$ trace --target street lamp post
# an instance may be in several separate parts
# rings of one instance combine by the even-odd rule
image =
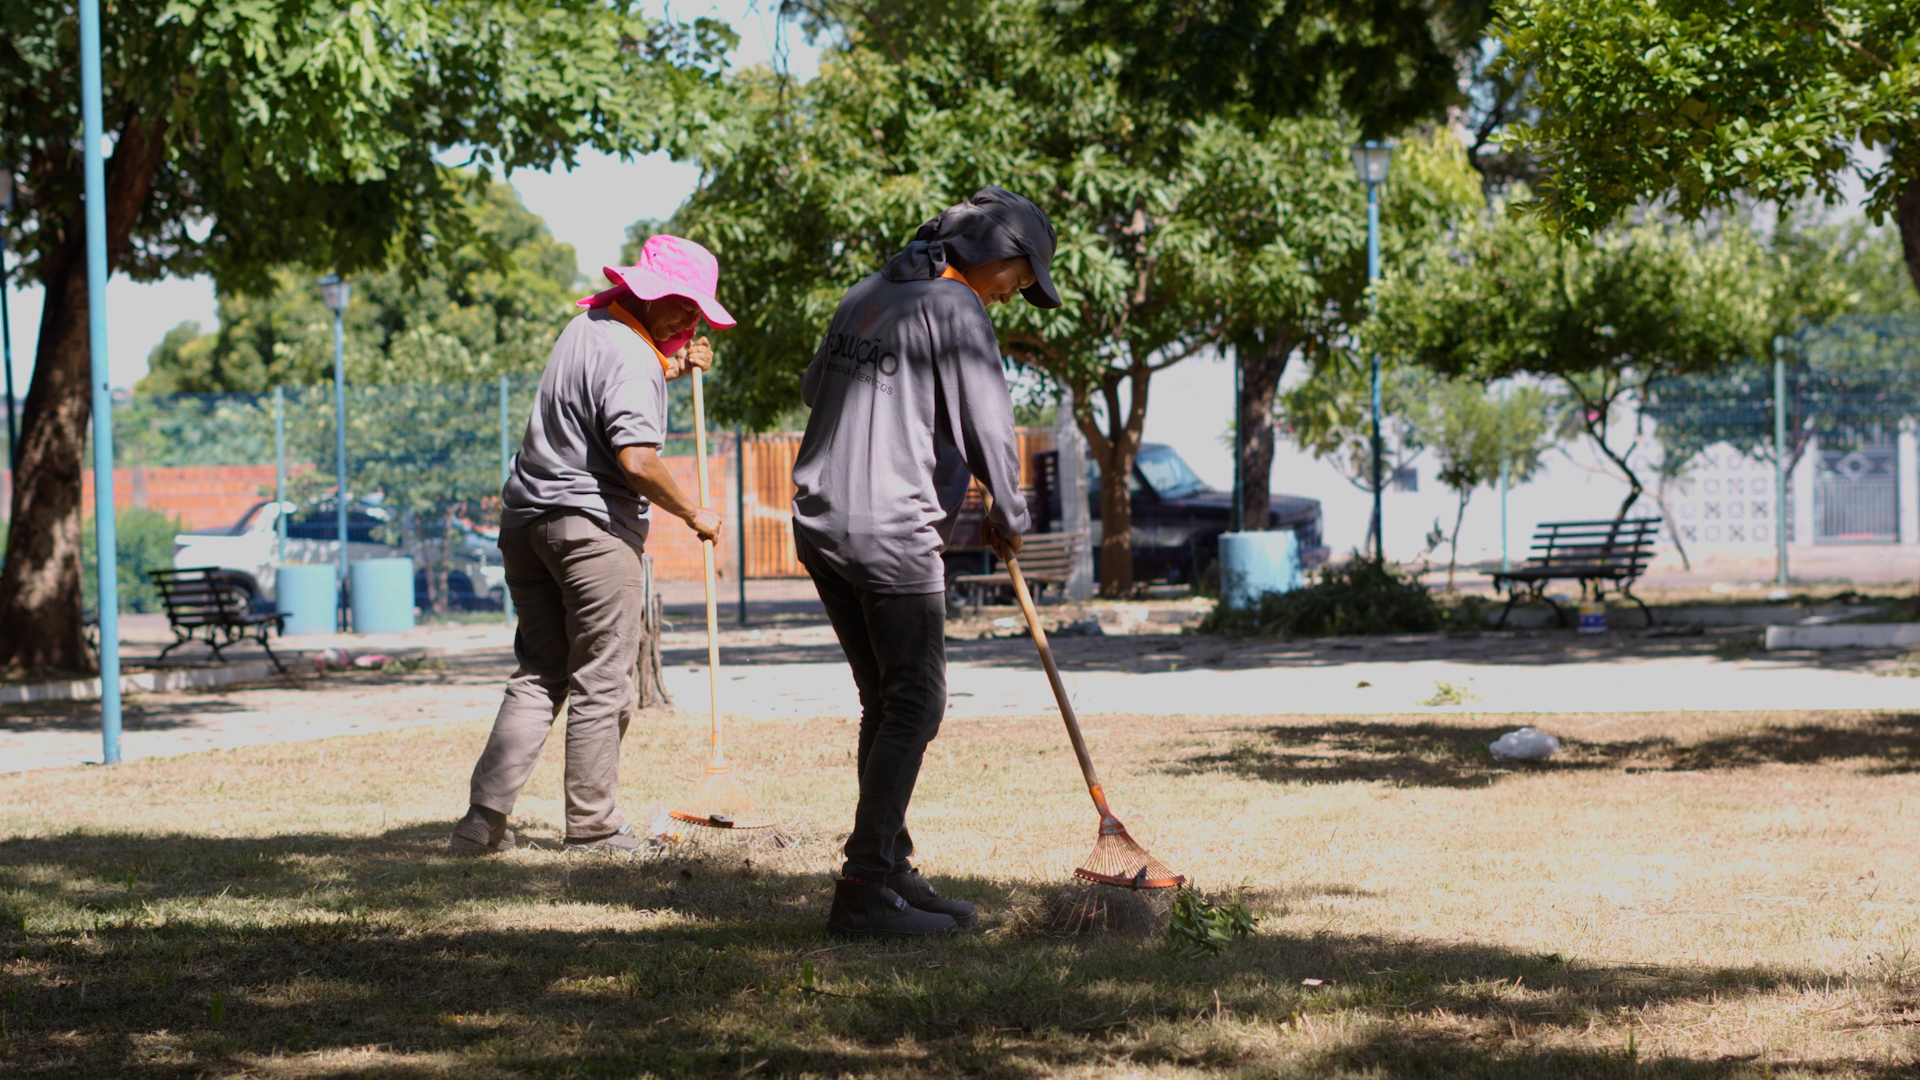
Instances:
[[[346,466],[346,407],[344,394],[344,315],[350,297],[350,284],[336,275],[330,275],[318,282],[322,301],[334,314],[334,383],[336,406],[336,521],[338,548],[338,574],[337,589],[345,589],[348,577],[348,551],[349,533],[348,492]],[[337,612],[340,628],[345,630],[344,615]]]
[[[1353,147],[1352,157],[1356,170],[1367,191],[1368,227],[1368,281],[1370,290],[1380,275],[1379,220],[1378,188],[1387,181],[1395,141],[1391,140],[1367,140]],[[1371,474],[1373,501],[1371,530],[1376,561],[1384,558],[1382,499],[1382,392],[1380,376],[1380,359],[1376,350],[1371,357]]]
[[[0,228],[0,366],[4,366],[8,447],[8,467],[17,470],[18,438],[15,409],[16,399],[12,365],[10,323],[8,303],[8,278],[6,266],[6,238],[4,230]],[[0,214],[5,214],[10,220],[13,195],[13,178],[10,166],[0,165]]]

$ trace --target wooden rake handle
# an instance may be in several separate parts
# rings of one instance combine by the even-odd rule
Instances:
[[[1010,557],[1005,560],[1015,594],[1038,650],[1080,767],[1096,807],[1105,819],[1112,816],[1065,686],[1053,656],[1017,558]]]
[[[717,631],[717,613],[715,579],[715,555],[713,541],[703,539],[704,582],[708,644],[711,717],[711,735],[714,752],[714,767],[725,767],[723,741],[718,700],[718,674],[720,667]],[[702,376],[701,368],[694,367],[692,371],[692,390],[695,425],[698,488],[697,505],[705,506],[710,492],[709,484]]]

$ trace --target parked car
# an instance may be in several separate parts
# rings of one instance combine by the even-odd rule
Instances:
[[[266,501],[255,504],[232,527],[182,532],[174,537],[173,567],[177,568],[218,567],[246,576],[260,598],[271,600],[274,596],[274,568],[277,562],[292,564],[328,564],[338,559],[338,527],[333,506],[325,503],[303,508],[295,504]],[[392,556],[398,549],[375,541],[374,530],[387,521],[386,512],[374,506],[349,510],[348,533],[348,556],[350,560]],[[284,557],[277,556],[277,525],[283,512],[289,516]]]
[[[1131,510],[1131,537],[1135,581],[1192,584],[1201,580],[1217,556],[1218,537],[1231,526],[1233,494],[1210,488],[1171,446],[1148,442],[1140,447],[1128,482]],[[1317,498],[1271,493],[1268,528],[1293,530],[1298,539],[1304,568],[1312,568],[1326,562],[1331,552],[1322,539],[1322,508]],[[970,495],[947,551],[949,575],[980,572],[986,557],[980,539],[981,504]],[[1061,516],[1057,451],[1045,451],[1035,455],[1036,486],[1029,494],[1037,531],[1057,531]],[[1100,470],[1090,456],[1086,462],[1090,534],[1096,576],[1100,557]]]

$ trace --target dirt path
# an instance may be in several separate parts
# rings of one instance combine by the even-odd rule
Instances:
[[[1055,645],[1078,709],[1085,715],[1434,714],[1534,714],[1843,709],[1902,712],[1920,705],[1920,688],[1893,652],[1767,653],[1752,650],[1752,632],[1716,631],[1679,638],[1626,632],[1599,639],[1540,633],[1281,642],[1241,641],[1173,634],[1059,638]],[[490,718],[512,662],[509,637],[498,627],[465,633],[424,669],[408,673],[299,674],[256,685],[133,696],[127,700],[122,749],[128,759]],[[825,626],[801,621],[723,633],[722,707],[731,714],[774,719],[856,715],[857,701],[838,646]],[[1053,711],[1052,699],[1027,637],[950,641],[949,715],[956,718],[1040,715]],[[98,703],[69,701],[0,710],[0,773],[99,761]],[[666,640],[667,686],[681,709],[700,715],[708,709],[704,635],[678,630]]]

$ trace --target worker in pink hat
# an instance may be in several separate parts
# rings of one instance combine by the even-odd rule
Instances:
[[[451,852],[476,855],[508,851],[516,842],[507,820],[564,702],[567,707],[565,762],[565,846],[635,856],[653,846],[624,820],[616,803],[622,721],[631,705],[644,601],[642,560],[656,509],[679,519],[704,540],[719,540],[721,514],[683,493],[657,454],[667,433],[667,382],[712,365],[710,343],[696,334],[702,319],[719,329],[736,321],[716,299],[718,268],[713,254],[694,242],[664,234],[647,240],[635,266],[604,268],[612,287],[579,302],[584,309],[561,333],[541,378],[528,427],[504,487],[500,545],[507,584],[519,619],[515,641],[516,671],[509,677],[492,732],[472,775],[469,811],[452,832]]]

